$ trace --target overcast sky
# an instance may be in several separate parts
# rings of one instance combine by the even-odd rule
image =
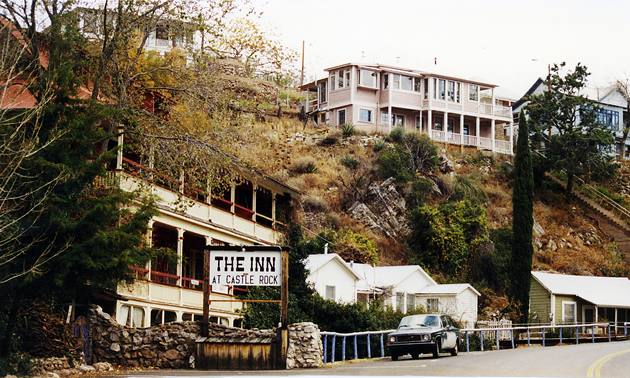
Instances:
[[[259,21],[266,26],[275,28],[287,46],[301,53],[304,40],[306,78],[324,77],[324,68],[348,62],[381,63],[462,77],[478,79],[501,86],[504,94],[519,99],[538,77],[546,77],[549,63],[567,62],[572,68],[579,62],[588,67],[591,73],[589,85],[592,89],[605,87],[616,79],[630,79],[630,0],[432,0],[252,0],[256,10],[264,12]]]

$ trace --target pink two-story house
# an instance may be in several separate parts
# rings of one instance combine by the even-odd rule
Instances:
[[[364,64],[350,63],[327,68],[328,76],[300,87],[307,91],[306,111],[316,123],[331,126],[339,126],[350,122],[360,131],[389,133],[395,126],[426,133],[432,140],[454,145],[467,146],[505,154],[513,154],[513,122],[511,108],[512,100],[498,97],[495,93],[496,85],[421,71],[377,64]]]

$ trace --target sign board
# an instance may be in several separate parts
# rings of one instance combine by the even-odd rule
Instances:
[[[248,252],[238,251],[216,250],[211,249],[209,265],[210,270],[209,285],[252,286],[281,286],[282,282],[282,254],[281,250],[275,251],[256,251]]]

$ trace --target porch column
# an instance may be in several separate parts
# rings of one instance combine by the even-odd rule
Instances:
[[[148,229],[147,233],[146,240],[148,247],[152,247],[152,230],[154,222],[153,218],[148,223]],[[147,276],[147,280],[151,282],[151,277],[150,273],[152,265],[152,261],[150,260],[146,263],[145,267],[149,272]]]
[[[253,188],[252,203],[252,212],[253,210],[252,220],[255,224],[256,221],[257,207],[257,192],[258,186],[256,183],[252,183]]]
[[[178,286],[182,286],[183,282],[182,283],[183,265],[183,260],[184,238],[184,232],[186,231],[182,228],[177,228],[177,232],[178,236],[177,241],[177,254],[178,258],[177,269],[177,273],[178,278],[177,283]]]
[[[449,140],[448,123],[449,115],[449,114],[445,109],[444,114],[444,118],[442,127],[442,131],[444,136],[445,148],[448,148]]]
[[[464,140],[464,135],[463,131],[464,125],[464,115],[462,114],[460,114],[460,126],[459,130],[460,140],[460,152],[463,152]]]
[[[480,141],[480,118],[478,117],[476,117],[476,147],[479,148],[481,144]]]
[[[495,150],[495,128],[496,122],[493,118],[491,121],[491,143],[492,141],[491,151],[494,152]]]
[[[418,131],[422,132],[423,125],[422,110],[420,110],[419,113],[419,129]]]
[[[432,110],[428,110],[427,121],[427,123],[428,135],[431,140],[433,140],[433,136],[432,129],[433,131],[432,118]]]
[[[124,133],[124,129],[120,124],[117,129],[118,135],[117,139],[118,147],[117,153],[116,170],[122,170],[123,168],[123,153]]]
[[[514,139],[515,141],[514,134],[514,122],[510,122],[509,131],[510,129],[510,154],[513,155],[514,153]]]
[[[276,205],[277,197],[275,192],[272,192],[272,215],[271,213],[272,221],[272,228],[275,229],[276,229]]]

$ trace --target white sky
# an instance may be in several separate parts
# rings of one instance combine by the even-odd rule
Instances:
[[[305,80],[324,77],[324,68],[350,62],[359,62],[388,64],[466,78],[475,78],[500,86],[503,94],[517,99],[521,97],[537,78],[547,76],[548,64],[565,61],[572,69],[579,61],[591,71],[589,83],[590,88],[605,87],[616,79],[630,79],[630,0],[359,0],[251,0],[256,10],[264,12],[258,21],[262,24],[276,29],[285,45],[301,53],[303,40],[305,43]]]

